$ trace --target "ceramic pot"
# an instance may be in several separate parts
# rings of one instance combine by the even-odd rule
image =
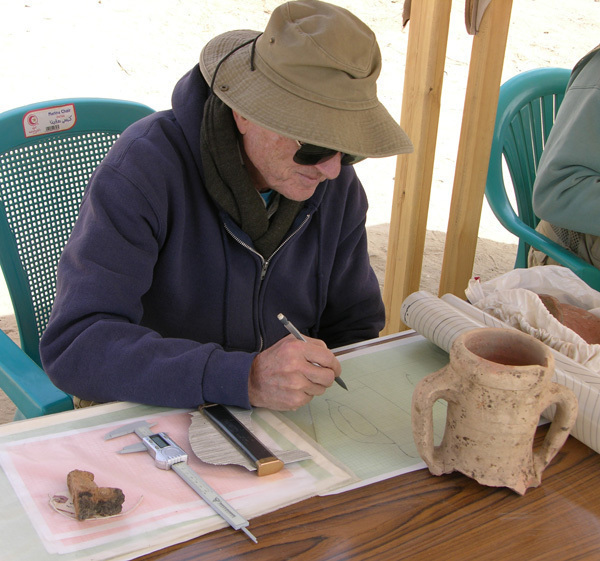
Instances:
[[[413,436],[419,452],[432,474],[437,475],[458,471],[488,486],[508,487],[523,495],[528,488],[539,486],[544,469],[563,445],[577,418],[577,399],[569,389],[550,381],[554,371],[554,358],[550,349],[532,336],[513,329],[484,328],[462,333],[451,346],[449,365],[426,377],[416,386],[412,401],[412,420]],[[440,446],[434,446],[434,436],[432,406],[439,399],[447,401],[447,414],[444,434]],[[533,452],[533,440],[542,412],[552,405],[556,405],[556,412],[542,447]]]

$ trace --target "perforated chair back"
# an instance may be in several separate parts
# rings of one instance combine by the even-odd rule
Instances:
[[[520,239],[514,268],[526,268],[528,253],[531,246],[542,251],[564,266],[568,267],[595,289],[600,290],[600,271],[535,230],[539,220],[532,208],[532,193],[540,158],[565,94],[571,70],[559,68],[540,68],[521,73],[501,85],[485,191],[486,198],[493,212],[503,226]],[[508,196],[503,174],[503,161],[509,172],[517,208],[516,213]]]
[[[23,350],[41,366],[38,348],[39,340],[47,324],[55,295],[57,263],[77,217],[84,189],[92,173],[123,130],[132,123],[153,112],[151,108],[138,103],[105,99],[73,99],[40,103],[16,109],[0,114],[0,262],[14,308]]]

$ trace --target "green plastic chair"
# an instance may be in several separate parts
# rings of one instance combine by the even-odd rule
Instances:
[[[562,265],[569,268],[594,289],[600,290],[600,271],[571,252],[534,230],[540,220],[534,213],[532,206],[532,190],[540,157],[564,96],[571,72],[568,68],[541,68],[524,72],[510,79],[501,86],[485,191],[486,198],[493,212],[503,226],[520,239],[514,268],[526,268],[528,252],[531,246],[542,251]],[[518,214],[514,210],[507,194],[503,173],[503,160],[506,164],[512,181]]]
[[[42,369],[38,348],[40,338],[48,322],[55,295],[57,263],[77,217],[83,192],[90,176],[123,130],[137,120],[152,113],[152,109],[142,104],[120,100],[83,98],[58,100],[38,103],[10,110],[0,114],[0,263],[13,305],[21,342],[21,348],[0,330],[0,386],[17,407],[17,418],[30,418],[73,408],[72,398],[54,386]]]

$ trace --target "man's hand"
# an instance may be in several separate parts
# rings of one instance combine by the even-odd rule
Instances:
[[[339,362],[323,341],[307,337],[307,342],[299,341],[290,334],[269,348],[257,355],[253,362],[249,378],[249,402],[256,407],[264,407],[276,410],[294,410],[308,403],[314,396],[323,394],[333,383],[335,376],[341,375],[341,366]]]

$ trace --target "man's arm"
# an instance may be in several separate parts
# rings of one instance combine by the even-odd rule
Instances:
[[[324,340],[331,349],[341,346],[377,337],[385,322],[385,312],[378,280],[370,264],[366,227],[367,199],[363,188],[353,170],[345,170],[351,176],[349,193],[345,201],[344,218],[338,237],[338,243],[334,254],[326,258],[332,265],[327,291],[327,300],[321,319],[318,337]],[[334,212],[341,212],[337,203],[334,207]]]
[[[600,81],[597,86],[577,87],[577,81],[567,92],[541,158],[533,192],[533,205],[535,213],[541,218],[562,228],[594,235],[600,235],[600,146]],[[600,76],[600,55],[596,55],[595,67],[585,68],[582,72],[594,71],[598,81]]]

